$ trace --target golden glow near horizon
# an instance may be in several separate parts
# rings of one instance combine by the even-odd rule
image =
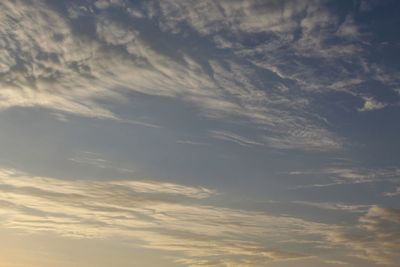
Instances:
[[[394,225],[399,220],[396,211],[375,207],[371,207],[366,215],[360,218],[358,228],[363,230],[363,234],[374,238],[374,240],[356,240],[345,227],[313,222],[288,216],[269,215],[261,212],[224,208],[200,203],[218,193],[205,188],[189,187],[171,183],[134,181],[103,181],[63,180],[46,177],[34,177],[11,169],[1,169],[0,174],[0,182],[2,189],[0,196],[1,207],[2,229],[14,230],[26,234],[53,234],[73,240],[82,239],[93,240],[119,239],[143,248],[167,252],[179,252],[179,256],[168,256],[177,263],[185,265],[194,265],[204,260],[210,264],[250,266],[259,265],[269,261],[274,262],[310,258],[306,251],[299,253],[293,252],[290,248],[302,243],[307,243],[313,248],[339,246],[361,256],[365,255],[375,261],[390,264],[400,247],[395,243],[386,243],[385,247],[380,247],[377,242],[387,240],[385,236],[392,235],[391,230],[378,225]],[[39,257],[46,263],[48,256],[44,255]],[[37,255],[45,253],[46,249],[42,249]],[[320,260],[329,264],[331,259]],[[32,252],[26,256],[33,257]]]

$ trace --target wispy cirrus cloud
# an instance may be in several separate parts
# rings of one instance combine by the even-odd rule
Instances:
[[[389,197],[400,196],[400,187],[398,187],[392,192],[385,192],[384,195],[385,196]]]
[[[363,111],[380,109],[389,105],[358,91],[366,82],[375,81],[396,89],[399,82],[395,71],[368,60],[365,50],[369,43],[368,34],[359,27],[350,13],[343,18],[331,10],[324,2],[314,0],[302,1],[248,1],[244,2],[228,1],[217,2],[211,1],[147,1],[132,3],[125,1],[106,1],[50,3],[36,0],[29,2],[16,2],[6,1],[2,3],[1,36],[0,70],[1,76],[0,108],[39,106],[84,116],[111,119],[153,127],[157,126],[147,122],[142,122],[113,111],[112,105],[101,105],[104,100],[116,103],[127,103],[124,93],[133,91],[156,96],[171,97],[195,104],[203,115],[217,119],[228,117],[236,121],[250,121],[253,129],[263,131],[263,141],[256,141],[279,149],[324,150],[342,149],[345,140],[334,133],[324,118],[315,115],[314,98],[319,94],[334,91],[346,92],[365,102],[358,110]],[[327,70],[330,75],[323,75]]]
[[[210,136],[216,139],[232,142],[242,146],[260,146],[265,145],[255,140],[253,140],[239,135],[231,132],[212,130],[214,131],[210,131]]]
[[[350,45],[347,39],[356,40],[361,37],[351,17],[342,22],[322,4],[314,1],[306,1],[302,3],[271,1],[265,4],[250,1],[245,3],[226,1],[218,3],[211,1],[198,2],[152,1],[129,3],[124,1],[110,2],[104,1],[50,4],[44,1],[37,0],[30,2],[3,2],[1,11],[6,14],[1,21],[2,52],[0,56],[1,66],[1,97],[0,108],[39,106],[89,117],[105,118],[147,124],[114,112],[112,108],[101,104],[103,100],[124,103],[123,93],[132,91],[152,95],[177,98],[200,107],[201,114],[215,119],[228,117],[238,121],[250,121],[253,128],[262,130],[267,145],[287,149],[328,150],[342,148],[343,139],[331,132],[324,120],[313,115],[312,98],[313,88],[330,88],[326,84],[335,85],[332,90],[362,81],[363,77],[354,78],[353,72],[346,74],[339,62],[355,54],[360,49],[356,44]],[[339,72],[331,77],[320,76],[315,68],[318,64],[310,65],[305,63],[304,58],[320,59]],[[335,38],[342,41],[334,46],[328,46],[325,39],[332,35],[335,28]],[[244,42],[245,36],[255,40],[250,46]],[[300,28],[303,32],[299,39],[295,34]],[[288,55],[300,58],[294,61]],[[157,38],[163,38],[162,45]],[[197,40],[194,45],[191,40]]]
[[[279,239],[281,231],[290,226],[292,234],[299,235],[303,228],[308,228],[310,232],[315,225],[316,231],[323,226],[316,223],[307,222],[300,219],[270,216],[259,212],[250,212],[205,205],[195,202],[211,196],[216,192],[205,188],[147,181],[68,181],[45,177],[34,177],[12,170],[2,169],[0,175],[0,198],[1,204],[0,215],[3,219],[0,226],[12,229],[19,229],[30,233],[41,232],[52,232],[65,236],[76,238],[103,238],[119,236],[130,241],[141,240],[144,247],[182,253],[184,255],[175,259],[179,262],[193,266],[220,266],[228,263],[250,265],[259,264],[269,261],[295,259],[307,257],[301,253],[290,252],[261,243],[258,235],[269,235],[272,241]],[[276,225],[276,229],[265,228],[266,224]]]
[[[125,168],[121,166],[117,166],[116,164],[111,162],[108,160],[103,158],[103,156],[97,153],[95,153],[87,151],[81,151],[83,152],[76,153],[76,155],[68,159],[68,160],[73,162],[77,164],[91,166],[102,169],[107,169],[116,171],[120,173],[134,173],[135,171],[130,168]]]
[[[358,231],[356,232],[349,232],[343,231],[337,232],[333,232],[328,235],[328,239],[334,243],[339,243],[346,246],[351,250],[350,254],[361,259],[370,260],[381,266],[395,266],[399,258],[400,245],[398,241],[400,233],[400,210],[396,209],[392,209],[372,206],[367,213],[359,218]]]
[[[38,177],[8,169],[1,169],[0,176],[1,228],[16,229],[28,233],[48,232],[71,238],[100,238],[119,237],[144,247],[171,252],[177,262],[190,266],[247,266],[262,265],[269,261],[298,260],[313,258],[324,261],[337,260],[321,253],[322,248],[337,249],[349,257],[354,257],[394,266],[398,247],[398,210],[372,206],[361,215],[357,224],[348,226],[313,222],[286,215],[274,215],[256,211],[233,209],[210,205],[205,205],[202,201],[213,196],[216,192],[202,187],[193,187],[169,183],[149,181],[115,180],[103,181],[63,180],[47,177]],[[296,244],[304,244],[300,250]]]
[[[323,203],[318,202],[300,201],[293,201],[293,203],[307,206],[319,208],[319,209],[332,210],[342,211],[356,213],[363,213],[367,211],[372,206],[370,205],[357,205],[351,204],[337,203],[321,202]]]
[[[301,171],[295,171],[288,173],[292,175],[309,176],[322,176],[322,178],[331,180],[330,182],[296,186],[296,188],[323,187],[340,185],[353,184],[377,183],[382,182],[398,184],[399,180],[400,170],[397,168],[386,168],[376,169],[364,168],[360,168],[349,166],[337,166],[319,170]]]

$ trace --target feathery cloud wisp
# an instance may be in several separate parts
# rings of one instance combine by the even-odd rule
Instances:
[[[387,209],[374,206],[361,216],[357,225],[342,226],[314,222],[288,216],[271,215],[261,212],[227,208],[202,204],[202,200],[213,196],[216,191],[200,187],[193,187],[154,181],[136,181],[118,180],[102,181],[62,180],[46,177],[37,177],[7,169],[1,169],[0,176],[1,227],[16,229],[30,233],[41,232],[50,232],[73,238],[105,238],[117,236],[129,241],[140,240],[143,247],[181,253],[181,256],[175,256],[178,262],[195,265],[219,266],[230,263],[234,265],[248,266],[261,265],[269,261],[304,259],[311,256],[324,257],[313,251],[319,247],[327,247],[350,248],[349,254],[364,259],[393,265],[399,248],[398,239],[399,214],[397,210]],[[291,246],[300,243],[307,244],[307,249],[299,251]]]
[[[64,2],[51,5],[44,1],[37,0],[30,2],[1,2],[1,45],[3,49],[0,54],[1,74],[0,108],[39,106],[84,116],[129,121],[124,116],[101,104],[101,100],[124,102],[121,92],[135,91],[149,95],[178,98],[197,105],[204,116],[216,118],[226,117],[246,119],[257,129],[265,129],[266,144],[278,148],[291,148],[313,150],[328,150],[340,148],[343,140],[328,130],[324,121],[311,116],[310,95],[295,88],[312,88],[314,81],[310,78],[302,81],[287,72],[285,52],[265,53],[290,41],[282,38],[300,27],[305,28],[304,37],[293,46],[297,54],[307,56],[312,52],[307,47],[311,40],[320,40],[315,38],[317,25],[326,25],[327,31],[338,24],[337,19],[324,8],[323,24],[314,17],[318,10],[313,10],[312,0],[297,6],[290,2],[283,5],[272,0],[267,8],[250,3],[242,4],[234,2],[188,2],[162,1],[159,6],[152,1],[135,4],[122,1],[112,2],[76,3]],[[275,42],[260,43],[250,48],[241,43],[240,36],[246,34],[263,34],[275,36]],[[325,53],[311,56],[332,58],[332,54],[340,56],[347,47],[317,50]],[[181,28],[184,21],[190,26],[192,38],[199,40],[195,51],[185,38],[185,29]],[[349,19],[341,28],[340,38],[349,38],[345,33],[357,31]],[[260,52],[277,56],[260,62],[251,55]],[[312,75],[311,66],[306,65],[296,70],[303,69]],[[285,86],[288,79],[300,86]],[[307,15],[301,20],[295,19],[305,11]],[[224,51],[230,51],[232,58],[224,57]],[[157,43],[156,38],[165,38],[164,44]],[[120,13],[118,17],[113,13],[117,5]],[[268,16],[260,16],[260,10],[267,12]],[[209,10],[203,14],[197,13],[205,9]],[[226,43],[226,47],[221,47],[220,42]],[[158,20],[156,27],[152,20]],[[322,40],[317,43],[322,47]],[[187,5],[196,7],[188,9]]]

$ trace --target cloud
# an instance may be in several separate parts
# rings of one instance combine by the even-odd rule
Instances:
[[[85,151],[77,153],[77,155],[68,159],[69,160],[78,164],[91,166],[103,169],[107,169],[116,171],[120,173],[134,173],[135,171],[131,169],[118,166],[117,166],[108,160],[105,159],[100,155],[96,153]]]
[[[384,193],[384,196],[390,197],[399,196],[400,194],[400,187],[397,187],[394,192],[388,192]]]
[[[369,205],[354,205],[339,203],[325,203],[327,202],[321,203],[317,202],[299,201],[293,201],[293,203],[307,206],[314,207],[322,209],[331,210],[343,211],[355,213],[363,213],[367,211],[371,206]]]
[[[381,109],[387,106],[385,104],[374,99],[370,97],[364,97],[364,102],[363,107],[358,109],[360,111],[368,111]]]
[[[271,54],[269,49],[293,41],[293,34],[287,34],[301,26],[314,34],[316,25],[329,25],[332,16],[326,9],[320,19],[316,21],[317,10],[310,12],[313,1],[300,4],[292,2],[282,4],[278,1],[271,1],[266,6],[255,1],[246,3],[226,1],[219,3],[208,1],[203,2],[147,1],[135,4],[124,1],[112,1],[49,3],[44,1],[34,0],[29,2],[14,2],[8,1],[1,3],[1,41],[0,66],[1,76],[0,109],[15,107],[41,107],[84,116],[133,122],[152,127],[153,125],[116,114],[112,107],[126,103],[123,93],[132,91],[152,95],[176,98],[196,105],[203,116],[219,119],[228,117],[234,121],[250,123],[254,129],[263,129],[267,145],[288,149],[329,150],[341,148],[343,140],[327,129],[324,121],[309,115],[312,111],[309,95],[298,90],[296,86],[287,86],[287,78],[299,83],[298,79],[279,66],[287,63],[285,58],[266,58],[261,63],[253,56],[258,53]],[[274,40],[266,40],[250,48],[244,47],[243,38],[260,33],[273,36]],[[318,50],[327,54],[344,53],[345,48],[323,49]],[[302,41],[296,51],[306,51],[304,42],[316,39],[312,37]],[[310,15],[298,20],[296,16],[305,12]],[[105,100],[112,103],[106,106],[100,103]],[[227,48],[219,47],[225,41]],[[308,80],[306,88],[312,88]],[[305,73],[298,72],[300,76],[305,77]],[[353,22],[349,19],[346,25]]]
[[[209,145],[208,143],[195,141],[189,140],[183,139],[185,140],[177,140],[176,143],[184,145],[192,145],[201,146],[205,146]]]
[[[398,248],[400,217],[398,210],[373,206],[369,208],[335,205],[333,209],[362,213],[357,224],[339,225],[314,222],[286,215],[274,215],[256,211],[226,208],[216,205],[204,204],[204,200],[210,201],[217,192],[211,189],[154,181],[115,180],[101,181],[73,180],[63,180],[47,177],[38,177],[8,169],[0,169],[0,209],[1,227],[18,230],[28,233],[47,232],[71,238],[105,238],[118,237],[147,248],[170,252],[177,262],[190,266],[261,266],[267,262],[288,260],[313,259],[344,262],[341,258],[332,258],[320,250],[345,252],[344,256],[354,257],[395,267]]]
[[[323,262],[334,266],[352,266],[352,265],[346,262],[339,261],[335,260],[327,260]]]
[[[394,266],[398,263],[400,247],[398,240],[400,240],[400,210],[384,208],[376,206],[372,206],[364,216],[360,217],[358,227],[358,232],[334,232],[330,233],[328,240],[335,243],[339,243],[346,246],[351,250],[350,254],[361,259],[371,260],[372,261],[379,265],[386,266]]]
[[[237,127],[250,127],[256,131],[262,131],[263,141],[256,141],[275,148],[320,151],[341,149],[346,141],[335,133],[324,118],[318,115],[316,99],[321,94],[338,91],[344,92],[364,100],[364,106],[358,111],[366,111],[384,108],[387,103],[377,101],[374,96],[365,97],[360,88],[372,81],[397,89],[399,82],[397,72],[370,59],[367,52],[371,34],[357,24],[352,15],[339,16],[323,2],[314,0],[299,1],[173,1],[89,1],[54,3],[39,0],[1,2],[0,59],[0,109],[15,107],[41,107],[82,116],[116,120],[154,127],[155,125],[135,120],[115,111],[114,106],[129,104],[124,93],[133,92],[176,99],[194,104],[202,116],[234,122]]]
[[[307,124],[305,125],[297,125],[297,127],[289,130],[289,134],[284,138],[278,135],[274,135],[264,136],[265,141],[269,146],[280,149],[291,149],[295,148],[303,150],[307,150],[322,151],[329,149],[336,150],[342,148],[344,143],[345,143],[343,139],[336,136],[330,132],[325,129],[312,126]]]
[[[380,182],[395,183],[399,183],[398,178],[400,171],[398,168],[388,168],[374,169],[366,168],[346,167],[336,166],[334,167],[326,168],[322,170],[300,171],[296,171],[290,172],[291,175],[314,176],[323,176],[324,179],[328,178],[332,181],[328,183],[322,183],[307,185],[302,185],[295,187],[298,188],[321,187],[351,184],[379,183]]]
[[[219,131],[213,130],[215,131],[210,131],[211,138],[212,137],[218,139],[235,143],[242,146],[255,146],[253,145],[261,146],[265,144],[263,144],[258,142],[242,136],[236,134],[231,132],[223,131]]]
[[[269,261],[276,261],[303,258],[307,255],[273,247],[272,243],[265,245],[259,240],[259,236],[269,236],[271,242],[280,238],[280,234],[289,230],[291,234],[299,235],[303,228],[319,228],[323,225],[292,218],[270,216],[263,213],[229,209],[215,206],[208,206],[197,202],[214,195],[215,191],[200,187],[192,187],[169,183],[150,181],[102,181],[62,180],[46,177],[34,177],[14,170],[2,169],[0,173],[0,207],[1,226],[11,229],[18,229],[29,233],[48,232],[74,238],[105,238],[117,236],[131,242],[141,241],[143,247],[181,253],[183,256],[174,256],[178,262],[193,266],[225,266],[229,263],[233,265],[259,265]]]

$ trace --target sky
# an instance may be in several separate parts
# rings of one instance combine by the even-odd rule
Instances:
[[[66,1],[36,0],[2,0],[0,7],[0,267],[150,267],[154,266],[177,267],[342,267],[396,267],[400,259],[400,18],[400,2],[395,0],[241,0],[70,0]]]

